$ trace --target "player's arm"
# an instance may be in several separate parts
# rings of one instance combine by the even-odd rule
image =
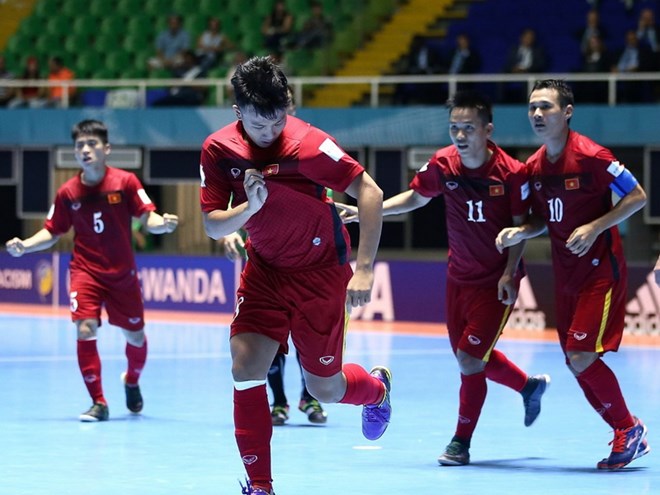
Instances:
[[[146,227],[148,232],[152,234],[161,234],[174,232],[178,225],[178,216],[176,215],[165,213],[162,216],[154,211],[150,211],[142,216],[140,220]]]
[[[347,294],[347,302],[353,306],[360,306],[369,302],[373,281],[373,267],[380,238],[382,227],[383,193],[376,183],[367,173],[363,172],[353,180],[346,190],[347,194],[358,200],[360,229],[355,272],[348,285]]]
[[[19,257],[26,253],[30,253],[47,249],[51,247],[59,240],[59,236],[55,236],[45,228],[40,230],[32,236],[23,240],[17,237],[14,238],[6,242],[6,248],[8,253],[15,257]]]
[[[620,223],[642,208],[646,203],[646,194],[642,187],[635,180],[634,184],[627,184],[630,190],[626,193],[622,186],[623,182],[618,183],[618,188],[613,190],[618,194],[625,193],[621,199],[609,212],[587,224],[581,226],[574,230],[566,242],[566,247],[574,254],[581,257],[587,253],[599,235],[614,226]],[[616,179],[613,184],[617,184]]]
[[[496,238],[495,244],[499,252],[503,253],[505,249],[519,244],[528,239],[536,237],[544,232],[546,228],[545,224],[542,218],[532,213],[524,224],[517,226],[509,227],[502,229]]]
[[[423,196],[411,189],[409,189],[386,200],[383,204],[383,216],[395,215],[411,211],[426,205],[432,199]],[[348,205],[341,203],[334,203],[337,208],[344,223],[349,223],[359,221],[359,211],[356,206]]]
[[[217,209],[203,214],[203,219],[206,232],[209,237],[216,240],[235,232],[242,228],[248,220],[262,208],[266,201],[268,193],[264,177],[262,173],[255,169],[246,170],[243,186],[247,196],[247,200],[239,205],[223,210]]]
[[[510,305],[515,302],[517,295],[517,291],[515,283],[515,273],[520,264],[522,257],[526,241],[524,240],[508,248],[507,263],[503,273],[498,282],[498,298],[503,304]],[[512,222],[514,227],[522,226],[527,219],[527,215],[513,216]]]
[[[654,271],[655,280],[657,285],[660,286],[660,255],[656,261],[653,271]]]

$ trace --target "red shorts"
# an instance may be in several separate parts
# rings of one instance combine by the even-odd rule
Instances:
[[[83,270],[72,270],[70,284],[70,308],[73,321],[88,319],[96,319],[100,327],[101,323],[101,307],[105,306],[109,323],[130,331],[138,331],[144,329],[144,309],[141,289],[138,277],[135,272],[128,272],[124,277],[108,282],[99,280]]]
[[[231,324],[231,336],[241,333],[259,333],[279,342],[281,352],[288,352],[288,338],[290,333],[304,369],[318,376],[326,377],[333,376],[341,370],[348,317],[346,311],[346,289],[353,272],[349,264],[304,272],[286,273],[274,270],[255,261],[254,257],[249,259],[241,275],[234,318]]]
[[[625,276],[618,281],[614,281],[605,279],[597,280],[586,285],[576,294],[567,294],[557,290],[556,299],[557,327],[560,344],[564,352],[569,351],[595,352],[600,353],[618,350],[623,335],[626,301],[626,288]]]
[[[455,354],[458,348],[473,357],[487,362],[493,349],[503,330],[511,312],[512,307],[503,304],[498,298],[497,287],[491,288],[460,285],[448,279],[446,287],[447,319],[447,327],[451,345]]]

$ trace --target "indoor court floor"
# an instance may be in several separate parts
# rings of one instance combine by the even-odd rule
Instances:
[[[327,405],[328,423],[324,426],[312,426],[295,407],[300,389],[298,368],[292,355],[287,362],[286,388],[292,408],[288,424],[274,429],[272,445],[276,494],[354,495],[445,494],[476,495],[629,495],[660,494],[660,345],[629,344],[605,359],[617,374],[630,407],[649,427],[648,441],[654,451],[617,472],[597,472],[594,465],[609,453],[612,432],[588,405],[552,339],[504,337],[497,347],[529,373],[549,373],[553,381],[543,400],[542,414],[533,426],[524,428],[521,396],[490,381],[487,400],[471,448],[472,465],[462,467],[440,467],[436,460],[454,432],[458,399],[458,371],[445,336],[427,326],[407,326],[403,332],[385,323],[356,323],[348,335],[345,361],[360,363],[368,368],[380,363],[392,369],[392,422],[386,434],[377,442],[366,441],[361,434],[359,406]],[[78,414],[91,405],[77,368],[74,327],[63,311],[41,313],[0,308],[0,495],[185,495],[238,495],[244,471],[234,442],[227,315],[189,314],[181,317],[147,312],[150,356],[141,381],[145,404],[143,414],[134,417],[125,410],[123,388],[119,377],[125,366],[121,331],[106,324],[100,329],[99,344],[103,365],[103,381],[110,408],[110,422],[92,424],[78,422]]]

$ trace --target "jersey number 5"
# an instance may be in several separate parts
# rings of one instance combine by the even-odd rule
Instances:
[[[95,212],[93,215],[93,222],[94,226],[93,227],[95,232],[98,234],[102,233],[104,230],[104,223],[102,219],[101,220],[102,212]]]

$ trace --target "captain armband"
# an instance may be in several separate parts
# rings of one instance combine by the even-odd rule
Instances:
[[[610,187],[612,191],[622,198],[624,197],[632,191],[637,187],[638,183],[637,179],[635,177],[628,169],[624,168],[616,177],[613,182],[610,183]]]

